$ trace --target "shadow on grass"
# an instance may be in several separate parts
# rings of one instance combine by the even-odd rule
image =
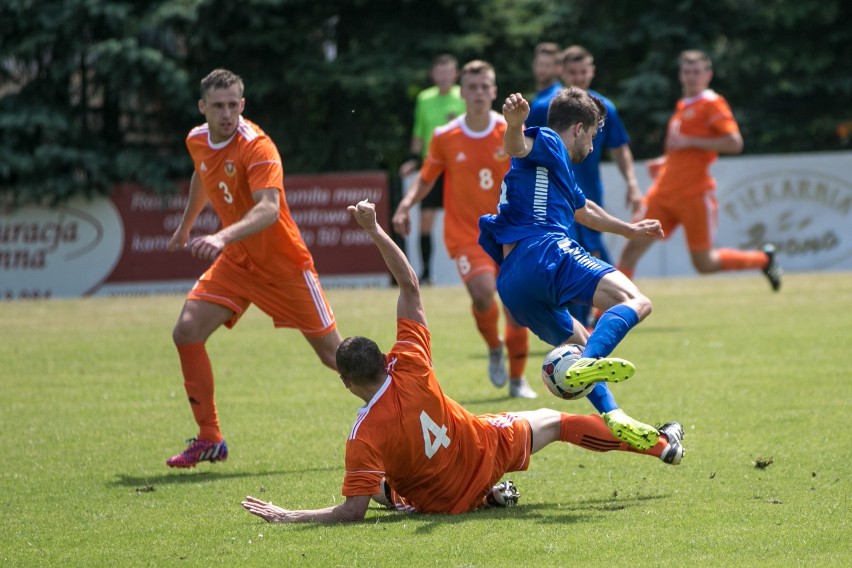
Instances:
[[[108,483],[109,486],[133,487],[143,491],[148,487],[154,487],[158,485],[175,484],[186,484],[252,477],[288,475],[333,471],[340,470],[339,466],[330,466],[324,467],[308,468],[296,470],[263,471],[249,472],[245,471],[239,472],[228,472],[180,470],[176,470],[154,475],[130,475],[122,473],[116,474],[116,479]]]
[[[485,508],[457,515],[408,513],[392,511],[372,504],[363,523],[377,525],[395,523],[410,523],[416,526],[415,533],[426,534],[441,526],[482,522],[490,523],[508,519],[533,521],[539,524],[564,525],[579,523],[595,522],[608,513],[641,506],[644,502],[667,498],[667,495],[648,495],[631,497],[599,499],[591,499],[569,503],[539,503],[523,504],[510,508]],[[312,530],[326,526],[320,523],[307,523],[299,525],[289,525],[298,530]]]

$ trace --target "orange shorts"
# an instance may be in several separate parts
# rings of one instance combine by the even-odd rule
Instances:
[[[505,473],[525,470],[529,467],[532,441],[532,436],[530,424],[526,419],[510,412],[505,413],[478,415],[478,419],[487,421],[496,429],[498,437],[498,443],[493,463],[493,474],[491,485],[497,483]]]
[[[495,484],[508,472],[523,471],[529,468],[532,443],[532,436],[530,424],[526,419],[510,412],[496,414],[486,414],[477,416],[478,419],[489,424],[497,435],[495,452],[491,464],[491,477],[487,486],[482,488],[482,496],[470,503],[467,510],[473,510],[483,505],[482,499]],[[391,507],[401,511],[416,511],[415,507],[407,500],[386,484],[382,482],[382,487]]]
[[[233,327],[249,305],[254,304],[272,318],[275,327],[286,327],[298,329],[305,337],[321,337],[336,329],[336,324],[332,310],[325,297],[316,270],[312,267],[275,282],[258,282],[246,271],[221,256],[198,280],[187,296],[187,300],[199,300],[217,304],[234,311],[234,316],[224,324],[229,328]]]
[[[714,239],[718,222],[718,207],[715,195],[711,190],[697,195],[675,198],[663,198],[652,192],[647,196],[645,202],[647,208],[643,218],[659,220],[665,233],[668,238],[679,225],[683,225],[688,248],[692,252],[708,251],[713,248]]]
[[[491,257],[477,244],[457,248],[452,256],[458,272],[464,283],[466,283],[477,276],[484,273],[490,273],[496,277],[498,271],[498,267]]]

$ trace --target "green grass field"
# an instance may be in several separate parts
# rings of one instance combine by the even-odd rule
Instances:
[[[639,281],[641,288],[655,301],[655,313],[631,333],[615,354],[636,362],[638,372],[630,381],[612,387],[625,411],[650,423],[679,419],[685,427],[687,454],[681,466],[671,467],[648,457],[617,453],[598,454],[556,443],[534,456],[529,471],[510,475],[523,493],[518,507],[453,516],[404,515],[372,507],[365,522],[352,525],[269,525],[243,511],[238,503],[247,493],[293,508],[318,508],[340,501],[344,443],[360,403],[316,360],[298,333],[277,329],[258,310],[251,310],[234,330],[217,332],[208,344],[216,373],[220,419],[231,450],[231,460],[186,471],[169,470],[164,463],[195,431],[170,333],[183,299],[179,297],[0,303],[0,445],[3,465],[0,469],[0,566],[437,566],[441,567],[556,566],[852,566],[852,529],[850,525],[852,382],[852,274],[788,274],[782,293],[772,294],[763,278],[752,276]],[[466,293],[460,288],[424,289],[436,368],[446,393],[477,413],[546,407],[591,414],[588,402],[563,402],[545,393],[537,367],[548,348],[534,338],[527,374],[540,397],[537,401],[512,400],[492,387],[485,374],[485,349],[474,328]],[[394,335],[395,290],[328,290],[343,335],[369,335],[388,348]]]

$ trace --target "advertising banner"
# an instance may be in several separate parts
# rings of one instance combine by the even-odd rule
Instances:
[[[186,207],[188,182],[183,182],[178,193],[166,196],[158,195],[139,185],[125,184],[117,186],[110,198],[75,199],[58,208],[31,206],[0,212],[0,298],[7,300],[61,297],[150,294],[155,293],[185,293],[209,264],[184,251],[168,252],[167,245]],[[389,284],[389,276],[378,251],[346,210],[346,206],[365,198],[375,203],[380,221],[389,218],[389,197],[387,175],[383,172],[356,172],[305,176],[285,176],[285,193],[291,211],[313,256],[324,286],[379,286]],[[220,226],[219,219],[209,207],[199,215],[193,228],[192,236],[215,232]]]

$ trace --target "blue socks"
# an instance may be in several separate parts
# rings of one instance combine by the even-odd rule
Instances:
[[[606,382],[599,382],[587,396],[587,398],[597,411],[601,414],[617,409],[618,406]]]
[[[582,357],[596,358],[608,356],[626,335],[639,321],[638,315],[634,309],[620,303],[603,313],[597,322],[594,331],[590,336]],[[587,397],[596,410],[602,414],[619,408],[606,382],[601,382],[596,384],[594,388]]]
[[[597,358],[609,356],[615,348],[626,335],[640,320],[635,310],[623,304],[619,304],[604,312],[598,320],[584,350],[583,357]]]

